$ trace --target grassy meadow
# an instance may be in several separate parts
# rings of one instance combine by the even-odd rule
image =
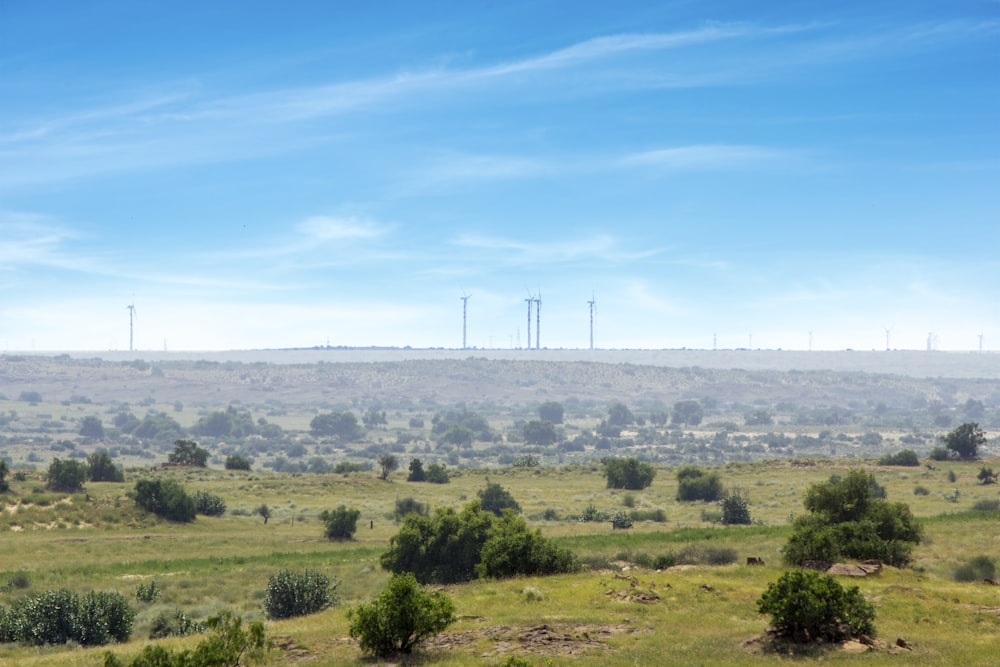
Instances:
[[[437,665],[493,665],[514,654],[539,665],[778,664],[790,661],[863,664],[994,664],[1000,626],[1000,587],[952,581],[952,571],[972,556],[1000,554],[1000,512],[970,512],[976,501],[1000,499],[996,485],[981,486],[976,479],[981,463],[939,463],[933,468],[872,468],[891,501],[907,502],[924,524],[928,539],[915,550],[914,567],[843,583],[857,584],[877,605],[876,627],[885,646],[863,655],[831,649],[789,657],[762,652],[752,639],[764,632],[768,619],[756,613],[756,599],[781,574],[780,551],[808,486],[859,463],[811,460],[729,464],[715,468],[727,487],[748,491],[755,526],[723,527],[714,522],[715,504],[676,502],[676,468],[660,467],[652,486],[642,491],[608,490],[599,464],[482,470],[453,469],[450,484],[407,483],[402,471],[382,482],[373,471],[343,475],[304,475],[199,469],[129,470],[125,484],[87,483],[85,493],[67,495],[45,491],[41,471],[13,483],[0,517],[0,604],[7,605],[21,596],[63,586],[75,591],[116,590],[128,596],[139,611],[131,643],[103,648],[0,646],[0,663],[23,665],[100,665],[107,649],[127,658],[141,650],[155,616],[178,608],[197,620],[227,609],[251,619],[265,619],[261,605],[268,577],[280,569],[317,569],[338,580],[339,605],[322,613],[266,625],[276,644],[267,661],[274,665],[370,664],[349,637],[345,609],[375,596],[387,578],[377,560],[399,525],[392,513],[397,499],[412,498],[431,507],[461,507],[491,480],[511,490],[530,524],[574,551],[588,567],[580,574],[447,586],[461,620],[406,664]],[[192,493],[199,490],[223,496],[229,508],[222,518],[199,517],[193,524],[173,524],[142,513],[126,495],[138,478],[153,474],[172,475]],[[318,513],[342,504],[362,511],[354,541],[336,543],[324,539]],[[658,572],[647,566],[658,555],[698,552],[707,548],[734,551],[737,561],[726,565],[682,565]],[[608,513],[621,508],[666,520],[639,521],[631,530],[613,531],[609,522],[580,523],[574,519],[589,505]],[[149,603],[135,601],[136,586],[153,581],[163,591],[159,599]],[[199,637],[163,640],[169,646],[194,646]],[[266,503],[273,513],[266,525],[253,509]],[[743,565],[750,555],[767,561],[764,568]],[[913,648],[889,651],[900,636]]]

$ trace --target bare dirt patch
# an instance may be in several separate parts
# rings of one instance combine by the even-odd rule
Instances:
[[[478,630],[441,634],[427,641],[427,649],[442,650],[453,649],[484,642],[491,644],[491,648],[480,653],[480,657],[492,657],[509,655],[566,656],[579,655],[594,651],[606,651],[608,640],[618,634],[652,633],[652,628],[638,628],[625,624],[569,624],[550,623],[530,626],[493,626]]]

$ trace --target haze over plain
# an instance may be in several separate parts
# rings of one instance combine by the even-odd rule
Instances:
[[[990,350],[1000,338],[995,290],[1000,136],[1000,4],[993,2],[850,2],[818,7],[800,3],[495,3],[376,3],[353,9],[322,2],[212,4],[9,2],[0,7],[0,343],[4,350],[129,350],[129,304],[136,305],[135,349],[208,350],[330,346],[461,347],[461,294],[469,295],[468,346],[506,348],[528,345],[525,297],[541,292],[541,347],[588,347],[588,300],[596,296],[595,344],[603,348],[886,349]]]

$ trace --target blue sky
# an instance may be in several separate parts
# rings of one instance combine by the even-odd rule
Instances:
[[[165,2],[7,0],[0,3],[0,339],[4,350],[128,350],[130,304],[135,303],[135,349],[211,350],[348,345],[461,347],[463,292],[468,299],[468,345],[474,347],[526,346],[527,293],[541,294],[541,346],[555,348],[588,347],[590,298],[596,297],[595,345],[604,348],[680,348],[885,349],[887,328],[892,348],[963,350],[1000,348],[1000,259],[1000,1],[936,2],[369,2]]]

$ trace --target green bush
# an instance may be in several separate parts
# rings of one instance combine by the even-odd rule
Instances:
[[[749,495],[738,489],[726,493],[720,502],[722,512],[721,517],[721,523],[728,525],[748,525],[752,523],[749,508]]]
[[[475,572],[479,577],[497,579],[518,576],[534,576],[576,571],[579,567],[577,560],[569,550],[559,547],[551,540],[544,538],[538,530],[530,531],[523,519],[506,510],[500,519],[495,520],[481,549],[479,562],[475,567]]]
[[[921,485],[917,485],[914,489],[914,495],[926,496],[930,494],[930,490],[928,488]]]
[[[658,555],[652,562],[652,568],[658,570],[666,569],[677,565],[677,556],[672,553]]]
[[[719,501],[722,497],[724,492],[719,476],[715,473],[707,473],[693,466],[686,466],[677,472],[678,486],[677,500],[684,502],[702,501],[713,502]]]
[[[160,597],[161,592],[154,579],[148,583],[140,583],[137,587],[135,596],[138,601],[150,603],[155,601]]]
[[[395,501],[394,515],[398,518],[402,518],[411,513],[427,516],[429,512],[427,505],[418,501],[411,497],[399,498]]]
[[[880,458],[878,464],[884,466],[920,466],[919,458],[915,452],[911,450],[903,450],[893,454],[886,455]]]
[[[198,446],[194,441],[181,439],[175,441],[175,450],[168,455],[168,462],[177,465],[201,467],[206,467],[209,454],[208,451]]]
[[[499,483],[491,483],[487,478],[487,486],[477,492],[479,499],[481,509],[492,513],[499,517],[505,509],[509,509],[520,514],[521,508],[510,492],[502,487]]]
[[[617,511],[612,515],[610,519],[613,529],[628,529],[633,527],[633,521],[632,517],[628,512],[622,511]]]
[[[375,601],[349,610],[350,636],[359,640],[362,651],[379,658],[385,658],[399,653],[408,654],[424,640],[443,631],[446,627],[455,621],[454,605],[444,593],[426,591],[411,573],[393,574],[384,590]]]
[[[635,510],[631,512],[632,517],[634,521],[649,521],[663,523],[667,521],[667,517],[665,511],[662,509],[651,509],[649,510]]]
[[[69,460],[64,461],[54,458],[47,471],[47,481],[46,486],[49,490],[69,493],[81,491],[87,478],[88,471],[86,463]]]
[[[972,507],[972,511],[983,512],[995,512],[1000,510],[1000,500],[996,499],[981,499],[983,500],[976,501]]]
[[[120,466],[115,465],[109,453],[105,450],[101,449],[96,451],[88,457],[88,478],[94,482],[115,482],[119,483],[124,482],[124,473]]]
[[[338,541],[352,540],[357,528],[357,522],[361,513],[358,509],[349,509],[342,505],[332,511],[325,511],[321,513],[321,519],[325,525],[325,535],[327,539]]]
[[[136,613],[122,595],[114,592],[89,592],[81,598],[65,589],[47,591],[39,595],[26,597],[15,601],[8,610],[0,607],[0,641],[11,642],[19,641],[35,645],[63,644],[70,640],[88,646],[127,641],[131,633]]]
[[[426,481],[430,483],[443,484],[449,483],[450,479],[449,474],[445,465],[437,463],[431,463],[426,470]]]
[[[206,626],[189,618],[181,609],[176,609],[170,612],[165,611],[156,616],[151,623],[149,639],[157,639],[172,636],[184,636],[205,632]]]
[[[224,611],[220,616],[209,618],[205,625],[214,633],[199,643],[194,649],[174,652],[163,647],[154,645],[146,646],[141,653],[128,663],[129,667],[218,667],[223,666],[234,667],[262,657],[267,647],[267,640],[263,623],[256,621],[243,628],[243,618]],[[104,667],[125,667],[125,663],[109,651],[105,656]]]
[[[226,503],[222,497],[201,491],[197,491],[194,496],[194,500],[197,513],[208,516],[221,516],[225,514],[227,507]]]
[[[171,521],[184,522],[194,521],[196,514],[196,505],[194,499],[189,496],[181,485],[172,479],[154,479],[152,480],[139,480],[136,484],[134,492],[134,499],[137,505],[143,509]]]
[[[994,561],[990,556],[980,555],[961,565],[954,571],[954,580],[960,582],[966,582],[983,581],[987,579],[993,580],[996,575],[996,566]]]
[[[616,458],[607,458],[602,461],[607,482],[607,488],[634,490],[641,490],[650,486],[656,474],[655,470],[650,464],[642,462],[635,458],[620,459]]]
[[[251,461],[242,456],[236,455],[231,455],[226,458],[224,466],[226,470],[235,470],[252,471],[252,466]]]
[[[787,572],[776,582],[771,583],[757,603],[759,612],[772,615],[772,624],[778,636],[801,642],[819,640],[837,641],[853,636],[874,634],[875,607],[865,600],[856,586],[845,590],[832,576],[811,570],[793,570]]]
[[[269,578],[264,600],[264,608],[269,618],[274,619],[287,618],[315,613],[335,604],[337,600],[337,582],[332,582],[326,575],[315,571],[296,572],[282,570]]]
[[[607,517],[604,513],[600,512],[591,504],[589,504],[578,518],[578,522],[589,522],[593,521],[600,522],[606,521]]]

